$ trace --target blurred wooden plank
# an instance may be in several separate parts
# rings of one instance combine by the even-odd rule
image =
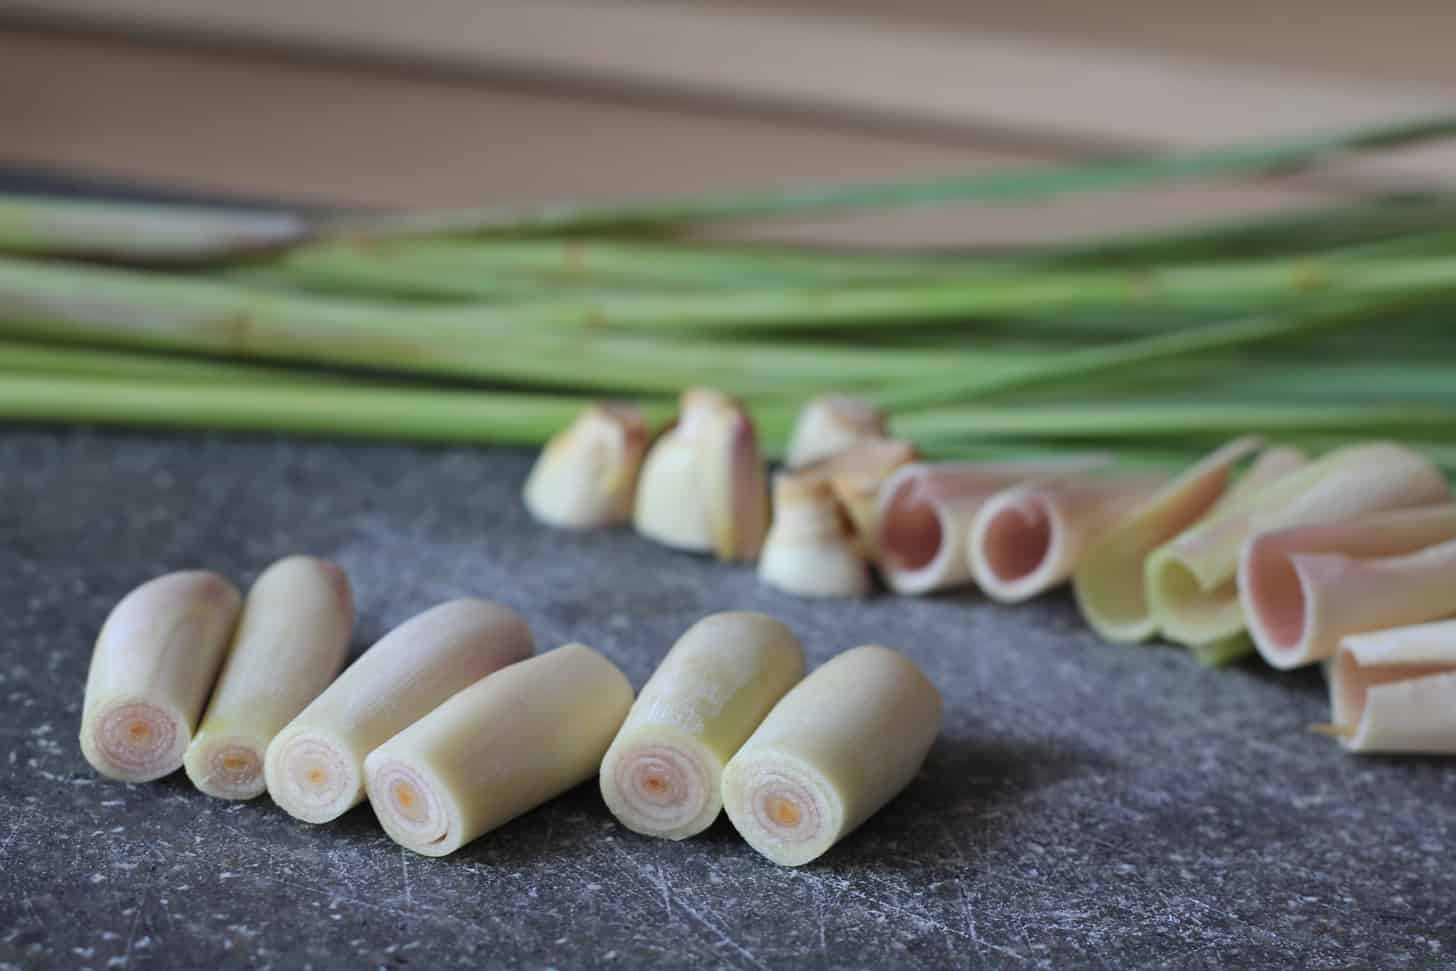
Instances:
[[[215,40],[533,77],[551,77],[837,115],[887,124],[916,124],[945,130],[1011,132],[1025,138],[1121,152],[1133,147],[1187,148],[1239,139],[1338,128],[1448,110],[1453,100],[1442,86],[1344,79],[1339,76],[1008,33],[931,26],[907,20],[875,19],[817,10],[612,0],[323,0],[0,0],[0,12],[53,20],[151,30]],[[1456,168],[1456,147],[1366,162],[1351,170],[1373,180],[1439,178]]]

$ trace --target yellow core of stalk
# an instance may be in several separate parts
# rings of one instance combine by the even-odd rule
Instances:
[[[660,795],[668,789],[668,782],[662,775],[654,773],[645,776],[643,780],[644,787],[652,793]]]
[[[136,720],[131,723],[128,729],[128,733],[134,742],[141,743],[149,740],[152,734],[152,730],[149,724],[144,721]]]
[[[247,761],[241,757],[236,755],[228,755],[221,761],[224,769],[235,772],[240,771],[246,767]]]
[[[413,824],[421,824],[428,818],[429,813],[422,794],[409,782],[401,780],[395,782],[389,787],[390,797],[398,813]]]
[[[307,771],[305,777],[308,782],[314,785],[322,785],[325,780],[325,774],[321,768],[314,768]]]
[[[786,827],[795,827],[801,820],[801,811],[795,802],[781,797],[774,797],[768,801],[766,808],[771,819],[780,825]]]

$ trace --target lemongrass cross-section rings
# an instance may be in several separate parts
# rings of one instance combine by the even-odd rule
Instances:
[[[1344,637],[1328,673],[1333,721],[1341,744],[1352,752],[1456,754],[1456,621],[1447,620]]]
[[[571,425],[546,444],[523,489],[524,503],[535,518],[548,525],[570,528],[600,527],[627,522],[631,517],[638,475],[650,437],[647,421],[639,410],[626,404],[598,403],[585,408]]]
[[[184,571],[165,575],[138,587],[121,600],[106,619],[94,648],[85,691],[80,738],[84,758],[102,775],[128,782],[145,782],[167,775],[180,767],[231,640],[241,605],[240,593],[226,579],[209,571]]]

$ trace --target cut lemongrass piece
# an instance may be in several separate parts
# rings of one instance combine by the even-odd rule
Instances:
[[[967,584],[973,579],[966,547],[973,520],[985,502],[1000,491],[1029,480],[1053,478],[1085,470],[1086,463],[1007,464],[993,463],[915,463],[902,467],[885,481],[878,494],[875,511],[875,542],[880,570],[890,588],[901,594],[923,594]]]
[[[877,559],[875,544],[876,506],[880,488],[896,470],[920,459],[914,445],[897,439],[877,438],[863,440],[832,455],[794,471],[799,478],[822,481],[827,484],[852,525],[861,552],[869,560]]]
[[[268,748],[264,762],[268,792],[276,803],[296,818],[311,823],[328,822],[364,800],[364,756],[456,693],[487,675],[530,656],[534,647],[526,622],[511,609],[471,598],[444,603],[413,617],[383,637],[278,734]]]
[[[244,602],[237,633],[202,722],[187,751],[184,765],[195,787],[208,795],[229,799],[251,799],[265,792],[264,755],[274,736],[329,685],[345,661],[353,620],[352,594],[345,573],[332,562],[296,555],[275,563],[259,576]]]
[[[1165,484],[1162,477],[1097,478],[1082,476],[1072,478],[1025,484],[1006,489],[990,498],[974,518],[968,543],[970,568],[975,582],[989,597],[1004,602],[1021,602],[1057,586],[1070,576],[1084,548],[1098,535]]]
[[[757,570],[759,578],[768,585],[792,594],[808,597],[858,597],[868,593],[871,583],[868,563],[855,537],[852,525],[839,505],[827,481],[785,473],[775,478],[773,497],[773,520],[761,552]]]
[[[1429,621],[1456,610],[1456,585],[1444,586],[1442,578],[1450,575],[1451,554],[1456,552],[1456,504],[1446,504],[1374,514],[1347,522],[1286,528],[1257,534],[1247,543],[1240,558],[1238,579],[1239,597],[1250,632],[1262,657],[1275,669],[1292,669],[1332,657],[1342,636],[1392,626]]]
[[[725,768],[723,778],[723,805],[734,826],[753,848],[776,863],[795,867],[816,859],[906,787],[919,770],[941,726],[941,696],[916,665],[898,652],[879,646],[861,646],[845,652],[820,667],[785,695]]]
[[[804,676],[803,649],[788,628],[770,616],[731,611],[705,617],[681,636],[643,689],[601,765],[600,786],[607,805],[621,823],[635,832],[678,841],[706,830],[717,817],[722,805],[722,774],[724,766],[784,694]]]
[[[527,508],[537,520],[549,525],[570,528],[587,528],[620,524],[630,521],[639,470],[650,438],[648,423],[641,412],[628,404],[600,403],[586,407],[569,427],[551,439],[539,457],[522,491]]]
[[[1149,557],[1146,576],[1150,606],[1162,630],[1172,640],[1189,645],[1221,640],[1245,628],[1235,582],[1240,552],[1248,537],[1256,532],[1296,525],[1338,521],[1371,513],[1444,501],[1451,495],[1444,477],[1431,462],[1410,448],[1390,443],[1370,443],[1340,448],[1303,467],[1277,470],[1245,495],[1233,495],[1202,522],[1180,534]],[[1260,473],[1263,455],[1249,475]]]
[[[755,558],[768,526],[768,500],[766,470],[752,421],[739,402],[712,389],[692,389],[682,394],[679,420],[651,448],[643,465],[636,496],[633,520],[638,532],[667,546],[695,552],[713,552],[726,561]]]
[[[1145,560],[1152,551],[1202,517],[1220,498],[1234,465],[1259,447],[1259,439],[1247,436],[1225,444],[1138,505],[1127,516],[1109,528],[1086,549],[1073,572],[1073,588],[1081,614],[1102,638],[1116,642],[1136,642],[1155,634],[1156,624],[1147,600],[1144,579]]]
[[[570,644],[497,672],[462,690],[370,753],[365,762],[369,800],[389,837],[408,849],[427,856],[442,856],[592,777],[632,703],[632,689],[624,674],[601,654],[581,644]]]
[[[1334,662],[1327,671],[1334,725],[1331,732],[1349,752],[1456,754],[1456,620],[1410,626],[1344,637]]]
[[[106,619],[94,648],[85,690],[80,737],[83,756],[100,774],[125,782],[146,782],[165,776],[179,768],[228,649],[242,602],[237,589],[223,577],[209,571],[184,571],[165,575],[139,586],[120,601]]]
[[[854,397],[826,395],[814,399],[804,406],[797,418],[786,453],[786,465],[795,469],[828,457],[864,440],[882,438],[888,434],[887,419],[883,412],[869,402]]]

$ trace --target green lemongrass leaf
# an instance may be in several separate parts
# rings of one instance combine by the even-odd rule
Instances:
[[[234,362],[122,351],[0,340],[0,373],[68,375],[144,379],[175,383],[282,384],[318,385],[343,382],[346,378],[335,374]]]
[[[340,218],[327,227],[326,232],[348,238],[387,238],[448,235],[551,235],[658,230],[714,222],[887,207],[976,202],[986,204],[1024,203],[1077,192],[1102,191],[1184,179],[1239,176],[1290,170],[1355,153],[1443,138],[1456,134],[1456,117],[1439,116],[1303,138],[1254,142],[1161,157],[1107,161],[936,178],[621,202],[599,205],[553,204],[534,207],[391,214]]]

